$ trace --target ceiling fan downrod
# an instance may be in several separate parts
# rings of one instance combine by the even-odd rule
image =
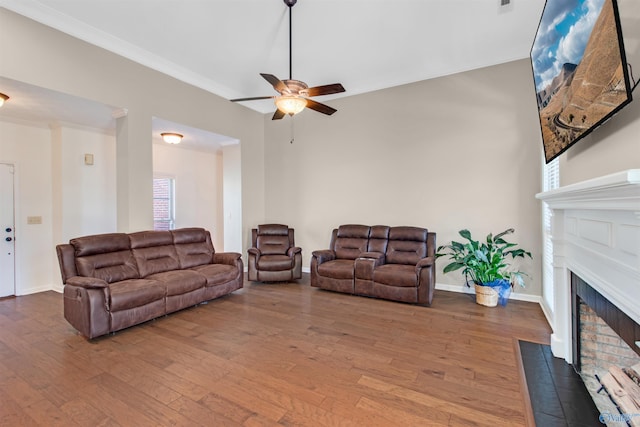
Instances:
[[[289,80],[292,80],[292,10],[293,6],[297,3],[297,0],[283,0],[289,9]]]

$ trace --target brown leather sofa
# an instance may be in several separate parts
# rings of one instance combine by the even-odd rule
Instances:
[[[70,240],[69,244],[61,244],[56,247],[64,288],[64,315],[68,322],[87,338],[92,338],[123,329],[196,304],[225,295],[243,287],[243,262],[239,253],[215,253],[209,232],[201,228],[184,228],[170,231],[144,231],[130,234],[114,233],[81,237]]]
[[[357,225],[342,225],[332,232],[330,249],[314,251],[311,260],[311,286],[344,293],[381,298],[390,300],[427,305],[432,303],[435,286],[435,256],[436,234],[423,228],[402,226],[394,227],[379,225],[375,226]]]
[[[263,224],[252,230],[252,247],[248,249],[248,279],[252,281],[272,282],[296,280],[302,278],[302,261],[301,248],[295,246],[294,231],[286,225],[276,224]]]

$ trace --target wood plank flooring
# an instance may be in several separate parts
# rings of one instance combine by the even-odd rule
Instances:
[[[469,295],[437,291],[431,308],[322,291],[309,286],[307,274],[298,283],[280,284],[245,283],[245,288],[225,297],[108,336],[89,341],[82,337],[62,318],[62,295],[50,292],[0,300],[0,425],[5,426],[478,426],[525,426],[525,403],[514,338],[548,344],[550,330],[538,304],[510,301],[507,307],[488,308],[476,304]]]

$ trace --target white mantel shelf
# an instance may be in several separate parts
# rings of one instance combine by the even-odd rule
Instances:
[[[550,191],[538,194],[537,198],[547,203],[553,212],[552,224],[553,260],[553,307],[546,307],[550,312],[550,321],[554,332],[551,337],[551,345],[554,355],[563,358],[572,364],[571,297],[570,273],[575,273],[634,320],[640,324],[640,169],[632,169],[566,186]]]
[[[536,197],[544,201],[553,209],[592,209],[625,210],[640,211],[640,169],[633,169],[600,177],[537,194]]]

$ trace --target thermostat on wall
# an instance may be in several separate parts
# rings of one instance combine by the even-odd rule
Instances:
[[[84,161],[85,165],[93,165],[94,163],[94,159],[93,154],[85,154],[84,157]]]

